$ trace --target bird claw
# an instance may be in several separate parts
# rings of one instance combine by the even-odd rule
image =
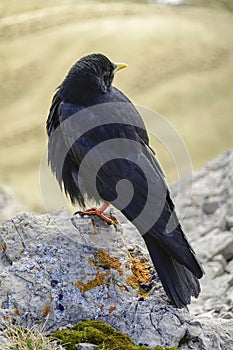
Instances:
[[[109,217],[112,221],[112,225],[113,223],[116,227],[117,224],[119,224],[119,222],[115,216],[111,213],[110,212]]]
[[[91,208],[84,211],[78,211],[73,214],[75,215],[79,214],[82,217],[86,215],[89,216],[95,215],[102,219],[104,221],[109,225],[113,225],[112,224],[115,226],[119,223],[116,217],[115,217],[110,213],[108,218],[106,215],[104,215],[102,211],[96,208]]]

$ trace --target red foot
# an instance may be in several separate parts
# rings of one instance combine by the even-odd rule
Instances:
[[[118,222],[116,218],[111,214],[110,213],[110,217],[108,217],[102,213],[107,209],[107,208],[109,205],[110,204],[106,203],[98,209],[94,207],[81,212],[76,212],[82,215],[96,215],[98,216],[104,221],[110,225],[112,224],[116,225]]]

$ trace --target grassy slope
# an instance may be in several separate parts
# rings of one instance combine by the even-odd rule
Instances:
[[[0,183],[7,183],[17,191],[26,203],[35,209],[41,209],[39,182],[38,184],[39,164],[46,140],[44,125],[54,88],[59,84],[68,69],[77,58],[87,53],[98,51],[109,55],[113,60],[127,62],[130,68],[119,73],[115,80],[115,85],[119,86],[134,102],[155,109],[171,121],[183,138],[189,150],[194,168],[198,168],[208,160],[232,145],[232,115],[233,105],[232,92],[233,88],[232,41],[233,33],[231,13],[198,7],[163,8],[141,4],[108,3],[83,4],[73,1],[45,1],[35,2],[30,0],[20,3],[12,0],[7,2],[9,7],[0,8],[3,17],[0,22],[1,52],[1,88]],[[176,172],[168,153],[152,138],[152,142],[158,147],[159,157],[170,180],[175,178]],[[26,13],[23,18],[20,13]]]

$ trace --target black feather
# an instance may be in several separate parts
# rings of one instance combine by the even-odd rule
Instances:
[[[107,57],[101,54],[94,54],[82,58],[75,63],[58,89],[53,99],[47,122],[47,132],[49,137],[48,150],[48,158],[50,166],[60,185],[73,203],[77,202],[84,208],[86,197],[98,202],[102,200],[113,203],[138,229],[142,234],[153,262],[166,292],[170,299],[176,306],[181,308],[189,304],[192,296],[197,297],[200,292],[199,278],[203,276],[203,270],[193,250],[189,244],[175,213],[173,204],[161,169],[149,144],[148,136],[142,119],[136,108],[122,92],[112,86],[115,66]],[[124,206],[117,190],[117,185],[120,180],[127,180],[123,184],[121,189],[130,195],[130,182],[133,188],[132,199]],[[109,147],[101,152],[95,149],[100,145],[114,140],[118,148]],[[146,216],[138,220],[148,201],[148,195],[151,195],[151,209],[146,211]],[[96,183],[92,182],[92,174],[96,174]],[[154,223],[145,230],[149,222]],[[85,124],[91,128],[85,130]],[[87,158],[91,153],[93,158]]]

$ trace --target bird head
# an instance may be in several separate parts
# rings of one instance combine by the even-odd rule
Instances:
[[[77,102],[81,103],[84,101],[88,102],[92,101],[95,96],[106,92],[110,90],[114,75],[117,71],[128,66],[122,63],[118,63],[118,64],[111,62],[105,55],[97,53],[99,54],[91,54],[83,57],[74,64],[71,68],[66,77],[60,86],[60,91],[61,97],[69,102],[73,103]]]

